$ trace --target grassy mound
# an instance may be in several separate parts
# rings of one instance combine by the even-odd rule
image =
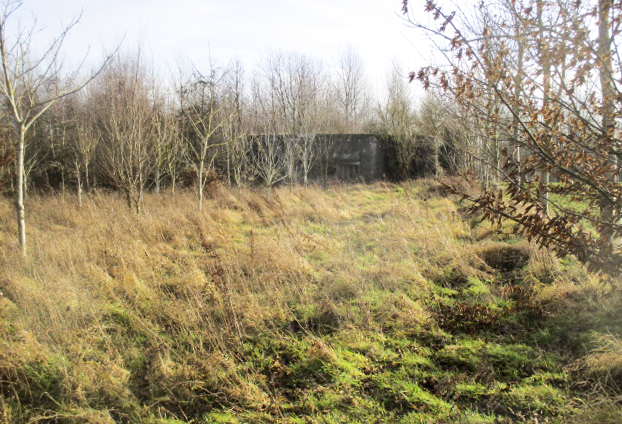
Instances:
[[[622,422],[619,385],[622,374],[620,298],[616,291],[572,261],[561,261],[519,239],[491,234],[482,240],[459,213],[453,199],[436,195],[431,181],[399,185],[314,187],[251,191],[215,188],[201,213],[197,210],[192,194],[148,196],[144,215],[136,216],[115,195],[92,195],[80,209],[71,196],[32,197],[28,203],[30,256],[21,259],[16,245],[12,206],[7,199],[0,203],[0,423],[211,423],[224,422],[335,423],[394,422],[399,423]]]

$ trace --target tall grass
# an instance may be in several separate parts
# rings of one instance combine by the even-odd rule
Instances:
[[[146,195],[144,213],[136,215],[115,195],[105,193],[88,196],[80,207],[71,195],[36,196],[28,199],[30,255],[22,259],[17,246],[12,208],[8,199],[0,200],[0,412],[0,422],[154,422],[234,420],[236,415],[254,421],[283,421],[321,412],[321,400],[293,405],[303,391],[313,387],[348,387],[361,393],[348,395],[354,403],[381,396],[381,415],[409,405],[430,404],[440,414],[451,414],[446,401],[423,392],[403,399],[381,379],[365,390],[359,381],[392,351],[377,344],[379,336],[431,340],[426,355],[411,360],[429,364],[433,348],[445,355],[437,340],[455,341],[447,332],[460,327],[455,320],[437,318],[440,310],[477,311],[490,325],[495,309],[479,309],[459,296],[471,296],[479,302],[516,301],[519,292],[488,289],[485,282],[498,281],[498,272],[482,252],[491,248],[490,241],[476,241],[451,199],[434,195],[433,182],[399,185],[388,184],[241,190],[213,187],[201,213],[197,210],[193,193]],[[550,269],[532,261],[520,274],[539,281]],[[539,290],[543,302],[555,298]],[[548,284],[562,284],[555,275]]]

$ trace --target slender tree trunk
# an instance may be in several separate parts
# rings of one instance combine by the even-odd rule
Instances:
[[[518,21],[518,14],[516,23],[517,29],[517,41],[518,47],[517,72],[514,95],[516,99],[519,99],[522,94],[524,54],[524,36],[521,29],[522,23]],[[518,140],[519,134],[519,126],[522,118],[520,115],[521,111],[519,109],[515,111],[513,130],[514,143],[516,144],[515,152],[516,154],[515,159],[517,166],[517,183],[521,186],[523,181],[522,172],[522,166],[521,147]]]
[[[546,114],[544,118],[544,123],[547,129],[552,127],[552,119],[548,109],[550,98],[551,65],[549,56],[547,40],[544,39],[543,8],[544,8],[542,0],[537,0],[537,8],[539,31],[539,52],[542,60],[543,76],[543,102],[542,109]],[[542,204],[546,214],[548,216],[550,211],[549,190],[550,176],[549,172],[545,170],[541,170],[541,183],[544,188],[542,199]],[[542,147],[548,150],[549,146],[550,138],[548,135],[545,140],[546,145]]]
[[[28,190],[29,184],[28,178],[29,180],[29,172],[26,170],[24,170],[23,175],[23,180],[22,178],[23,186],[23,198],[26,199],[27,199],[29,194]],[[49,182],[48,185],[49,187]]]
[[[139,168],[138,179],[138,186],[136,192],[136,213],[139,214],[143,211],[144,202],[144,198],[145,178],[143,174],[143,169],[142,164]]]
[[[493,146],[492,158],[493,166],[491,171],[492,175],[492,180],[495,185],[499,183],[500,178],[501,158],[501,148],[499,140],[499,136],[498,123],[496,122],[494,123]],[[499,109],[500,108],[496,107],[495,115],[499,117]]]
[[[82,192],[81,173],[79,163],[77,160],[75,164],[76,169],[77,183],[77,190],[78,206],[82,208]]]
[[[19,142],[17,150],[17,155],[16,172],[17,176],[15,200],[17,217],[19,242],[21,249],[22,256],[27,256],[26,231],[24,196],[24,188],[25,183],[24,174],[25,133],[25,129],[22,125],[19,130]]]
[[[155,177],[156,194],[160,194],[160,185],[161,173],[159,167],[156,167],[155,174],[154,179]]]
[[[136,204],[136,213],[139,214],[141,213],[143,205],[143,186],[141,181],[141,185],[139,188],[138,192],[138,196]]]
[[[610,160],[612,164],[611,180],[615,182],[619,182],[619,169],[618,162],[619,146],[615,136],[615,121],[614,117],[615,111],[615,91],[613,79],[612,59],[611,20],[611,10],[613,5],[611,0],[599,0],[598,5],[599,21],[598,42],[599,70],[599,78],[602,94],[602,138],[611,144]],[[604,220],[616,225],[622,225],[622,219],[615,219],[616,212],[613,206],[608,205],[603,207],[602,214]],[[609,238],[612,250],[619,249],[622,244],[622,239],[613,235]]]
[[[519,146],[516,146],[516,156],[517,172],[517,180],[518,184],[523,184],[522,169],[521,145],[517,145]]]
[[[203,196],[203,190],[204,182],[203,178],[204,162],[202,161],[201,160],[199,168],[198,183],[198,208],[200,212],[202,210]]]
[[[232,185],[231,169],[231,148],[229,144],[227,146],[227,159],[226,163],[227,173],[227,182],[229,187],[233,186]]]
[[[598,52],[600,63],[598,64],[601,89],[603,98],[602,127],[603,137],[609,139],[613,138],[613,135],[615,123],[613,118],[614,112],[614,96],[611,43],[610,24],[610,14],[612,6],[611,0],[599,0],[599,52]],[[617,166],[617,158],[615,148],[613,148],[612,158]]]
[[[86,193],[90,193],[90,189],[89,172],[89,165],[88,161],[85,161],[84,163],[85,175],[85,189]]]
[[[441,173],[439,155],[439,143],[436,138],[438,137],[436,135],[433,142],[434,144],[434,160],[435,174],[435,178],[438,179],[441,177]]]
[[[543,174],[542,182],[543,186],[544,184],[545,190],[543,194],[543,198],[544,208],[546,216],[550,216],[550,205],[549,192],[550,178],[550,174],[547,170]]]
[[[303,183],[306,188],[308,185],[308,179],[309,167],[307,162],[305,159],[304,163],[304,167],[303,174],[304,172],[303,179]]]

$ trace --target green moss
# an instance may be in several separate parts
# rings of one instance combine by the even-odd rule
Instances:
[[[502,422],[497,419],[499,418],[492,414],[483,414],[479,412],[468,410],[462,412],[453,418],[452,422],[458,424],[496,424]]]
[[[485,348],[484,353],[494,368],[497,378],[503,381],[513,380],[530,375],[533,371],[534,367],[541,365],[537,362],[538,356],[537,352],[532,348],[524,345],[508,345],[488,344]]]
[[[474,372],[482,361],[481,352],[482,354],[485,344],[481,341],[475,340],[468,338],[464,338],[460,340],[459,339],[457,344],[447,345],[435,354],[435,362],[444,367],[448,367],[462,371]]]
[[[569,401],[560,390],[548,385],[529,385],[527,384],[514,387],[502,395],[503,399],[514,412],[521,412],[532,416],[536,414],[550,416],[555,416],[560,414]]]
[[[237,424],[241,422],[231,413],[225,412],[213,412],[203,417],[203,422],[207,424]]]
[[[483,282],[477,278],[472,277],[467,280],[467,288],[463,290],[463,295],[476,299],[481,299],[486,297],[490,294],[490,290],[487,283]]]
[[[35,360],[24,363],[21,370],[23,374],[21,377],[28,386],[33,396],[41,397],[41,401],[54,401],[61,398],[63,391],[66,387],[64,371],[68,365],[67,358],[61,355],[56,355],[43,360]]]

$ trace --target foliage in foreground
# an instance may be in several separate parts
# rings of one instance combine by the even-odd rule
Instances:
[[[461,218],[452,199],[438,195],[436,186],[426,182],[413,184],[313,188],[286,188],[270,191],[237,191],[215,188],[201,213],[196,210],[193,194],[147,197],[143,216],[128,211],[121,198],[94,194],[79,209],[72,197],[31,198],[33,257],[23,260],[15,246],[12,209],[8,200],[0,203],[0,423],[157,423],[278,422],[282,423],[443,422],[482,423],[505,422],[619,422],[622,418],[618,385],[622,375],[620,295],[570,260],[563,262],[510,236],[508,227],[492,232]]]
[[[492,166],[495,181],[502,179],[506,184],[503,190],[487,189],[482,192],[460,191],[490,222],[511,221],[529,239],[564,256],[573,255],[592,269],[609,274],[615,280],[622,275],[622,188],[620,182],[621,141],[618,127],[622,113],[620,98],[622,87],[616,70],[622,65],[618,50],[622,37],[621,27],[614,23],[622,20],[622,3],[605,0],[571,1],[494,1],[483,3],[469,14],[455,10],[450,12],[433,0],[426,0],[424,8],[431,18],[427,25],[410,9],[419,2],[403,0],[403,11],[414,26],[429,35],[442,60],[410,74],[410,78],[419,80],[425,89],[446,95],[449,104],[456,104],[462,123],[470,122],[475,129],[477,142],[488,146],[492,154],[478,159]],[[550,194],[588,203],[590,207],[579,214],[571,207],[552,201]],[[472,146],[463,146],[472,153]]]

